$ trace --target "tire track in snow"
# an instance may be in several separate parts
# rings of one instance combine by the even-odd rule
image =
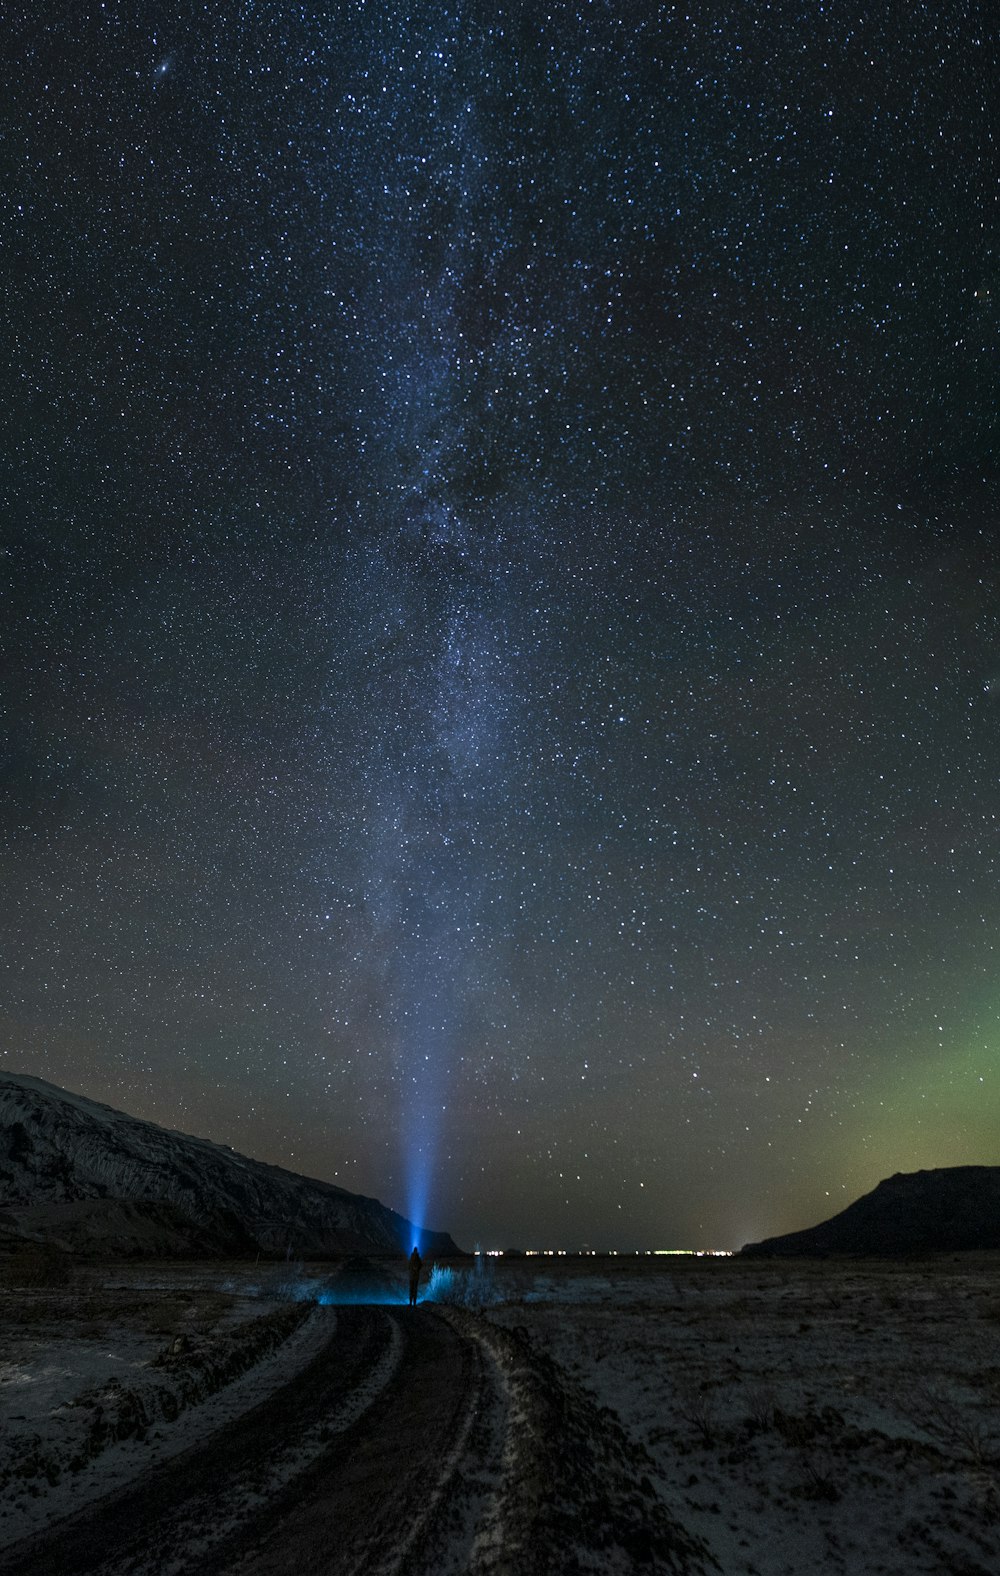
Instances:
[[[333,1335],[318,1355],[285,1385],[212,1436],[143,1475],[127,1487],[59,1524],[50,1534],[27,1539],[5,1551],[2,1576],[123,1576],[175,1576],[218,1568],[214,1549],[237,1535],[245,1520],[271,1513],[291,1495],[300,1479],[319,1468],[338,1430],[351,1428],[392,1377],[404,1345],[395,1322],[380,1308],[340,1308]]]
[[[299,1576],[302,1571],[319,1570],[338,1576],[392,1576],[422,1568],[421,1548],[438,1537],[443,1512],[481,1409],[484,1392],[484,1360],[479,1346],[428,1309],[399,1310],[387,1315],[401,1332],[403,1352],[392,1378],[358,1422],[338,1436],[310,1485],[298,1485],[294,1504],[254,1534],[253,1528],[221,1569],[229,1576]]]

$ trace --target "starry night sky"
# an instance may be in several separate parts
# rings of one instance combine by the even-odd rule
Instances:
[[[6,12],[2,132],[3,729],[0,1053],[6,1066],[380,1199],[473,1245],[726,1246],[821,1219],[896,1169],[999,1160],[1000,549],[996,535],[996,40],[985,4],[526,5],[69,1]]]

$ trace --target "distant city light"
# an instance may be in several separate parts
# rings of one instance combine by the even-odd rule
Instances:
[[[503,1257],[507,1252],[522,1253],[524,1257],[567,1257],[617,1257],[620,1253],[619,1249],[598,1250],[587,1248],[576,1250],[531,1248],[506,1250],[496,1249],[482,1250],[476,1247],[475,1256]],[[636,1249],[633,1256],[678,1256],[701,1257],[732,1257],[735,1250],[717,1249]]]
[[[652,1250],[655,1256],[684,1256],[707,1257],[726,1257],[733,1256],[734,1250],[706,1249],[661,1249],[659,1250]]]

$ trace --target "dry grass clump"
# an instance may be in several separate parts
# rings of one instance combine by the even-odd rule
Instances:
[[[939,1444],[981,1470],[1000,1465],[1000,1441],[986,1419],[959,1403],[939,1384],[915,1384],[902,1410],[909,1419]]]
[[[773,1427],[778,1408],[776,1394],[770,1385],[761,1384],[749,1386],[745,1392],[746,1416],[748,1429],[755,1432],[766,1432]]]
[[[719,1409],[718,1396],[707,1381],[679,1385],[675,1393],[675,1405],[677,1413],[697,1434],[703,1445],[710,1448],[716,1443],[719,1424]]]
[[[492,1265],[480,1257],[473,1268],[467,1270],[433,1265],[427,1287],[426,1300],[474,1312],[497,1304],[504,1300]]]
[[[810,1452],[802,1452],[800,1459],[800,1467],[802,1474],[802,1482],[791,1490],[794,1497],[833,1504],[841,1499],[841,1490],[836,1480],[838,1475],[836,1466],[829,1455],[820,1455]]]

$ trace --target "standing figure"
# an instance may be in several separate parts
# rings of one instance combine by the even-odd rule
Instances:
[[[421,1257],[415,1245],[409,1259],[409,1306],[416,1306],[419,1281],[422,1265]]]

